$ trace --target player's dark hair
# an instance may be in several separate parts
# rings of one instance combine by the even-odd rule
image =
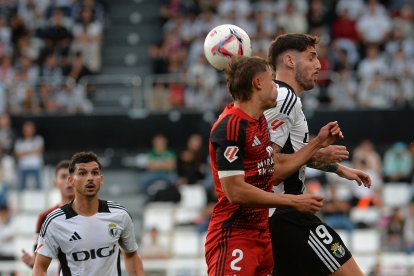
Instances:
[[[77,153],[76,153],[72,156],[69,167],[69,173],[72,174],[74,173],[76,168],[76,164],[83,163],[96,162],[98,165],[100,170],[101,168],[101,164],[98,159],[98,156],[93,152],[79,152]]]
[[[228,90],[234,100],[245,101],[249,100],[251,98],[252,90],[252,81],[254,77],[257,73],[264,72],[270,67],[267,61],[259,57],[252,57],[238,56],[232,58],[228,64],[225,70],[227,85]]]
[[[70,165],[70,160],[64,160],[60,161],[56,166],[55,171],[56,175],[60,169],[68,169]]]
[[[320,41],[319,37],[314,36],[306,34],[296,33],[289,33],[277,36],[270,44],[268,52],[268,61],[274,71],[276,71],[279,57],[285,52],[289,50],[292,50],[300,52],[306,51],[310,47],[315,47]]]

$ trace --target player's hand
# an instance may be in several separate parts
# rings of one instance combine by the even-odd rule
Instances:
[[[340,165],[338,168],[337,175],[341,177],[345,178],[349,180],[355,180],[358,184],[359,186],[363,185],[368,188],[372,187],[371,186],[371,180],[368,174],[360,170],[355,169]]]
[[[335,121],[327,124],[323,127],[320,130],[316,138],[314,139],[318,139],[319,143],[319,145],[323,148],[333,144],[333,143],[339,139],[343,139],[344,137],[337,121]]]
[[[323,197],[317,195],[307,194],[302,194],[300,195],[295,195],[294,204],[294,208],[299,211],[305,213],[313,213],[317,212],[322,208],[323,204]]]
[[[331,145],[321,149],[314,155],[314,159],[319,162],[326,163],[335,163],[340,162],[349,158],[349,153],[346,147],[345,146],[335,145]]]
[[[34,256],[30,255],[27,251],[23,249],[22,252],[21,260],[28,266],[32,268],[33,268],[35,259]]]

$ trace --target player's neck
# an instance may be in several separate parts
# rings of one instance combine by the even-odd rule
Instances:
[[[74,200],[74,197],[71,197],[61,196],[61,203],[60,201],[59,206],[62,206]]]
[[[279,81],[281,81],[287,84],[293,89],[296,96],[300,96],[300,95],[303,90],[301,86],[299,84],[295,79],[294,73],[293,71],[289,71],[287,72],[283,70],[277,71],[275,79]]]
[[[262,114],[265,111],[257,107],[260,106],[251,101],[239,102],[241,101],[235,101],[234,104],[234,106],[240,109],[244,112],[251,117],[256,120],[258,120]]]
[[[77,214],[84,216],[91,216],[95,215],[98,211],[99,207],[99,200],[97,196],[93,197],[94,198],[89,198],[81,196],[78,196],[73,200],[72,207]]]

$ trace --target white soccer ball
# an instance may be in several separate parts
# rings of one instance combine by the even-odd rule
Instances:
[[[235,56],[250,56],[252,52],[251,41],[247,33],[241,28],[235,25],[229,24],[225,24],[217,26],[210,31],[206,37],[204,43],[204,52],[205,56],[208,61],[212,66],[220,71],[224,69],[231,58]]]

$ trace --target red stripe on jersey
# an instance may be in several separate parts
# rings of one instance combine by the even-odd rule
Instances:
[[[227,132],[226,139],[229,141],[237,141],[238,137],[239,127],[241,119],[242,118],[233,115],[229,118],[227,126]]]

